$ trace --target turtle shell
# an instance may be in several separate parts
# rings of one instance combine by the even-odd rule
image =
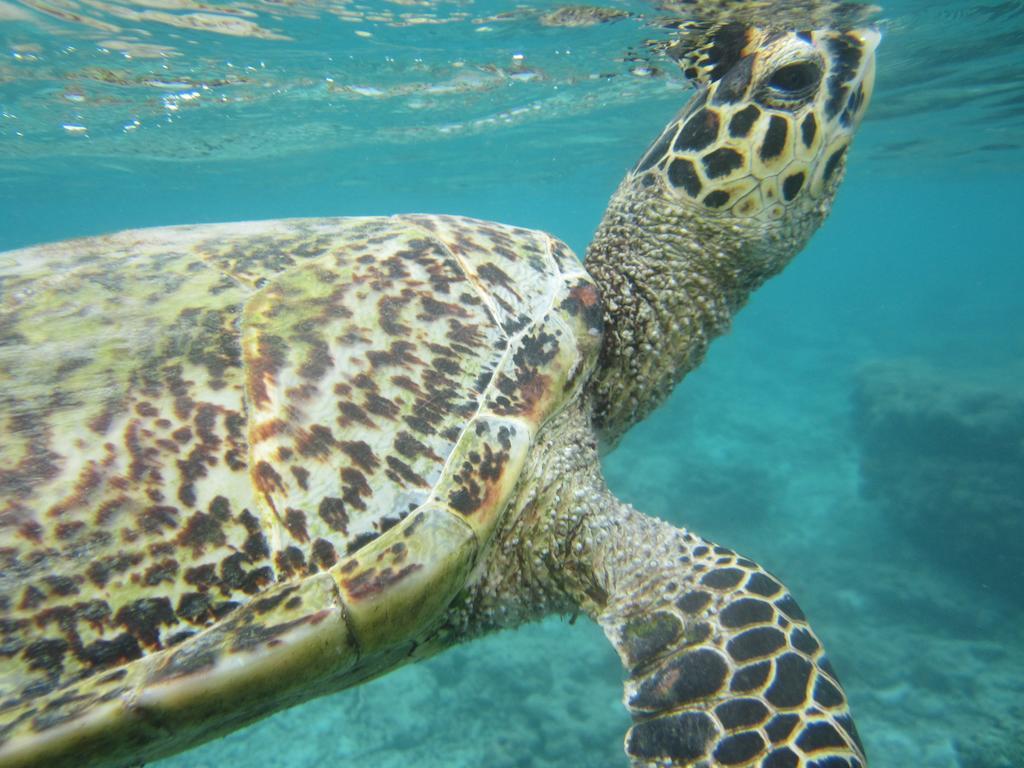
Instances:
[[[276,647],[275,670],[290,669],[291,692],[231,717],[170,742],[159,734],[121,751],[134,760],[175,750],[289,703],[381,672],[437,620],[464,582],[507,502],[538,428],[575,393],[593,365],[601,333],[596,289],[569,248],[546,234],[470,219],[434,216],[385,218],[306,219],[139,230],[0,253],[0,765],[13,765],[84,749],[112,755],[131,731],[116,728],[156,686],[182,711],[212,690],[225,711],[246,672]],[[322,655],[347,643],[362,667],[342,664],[328,683],[310,684],[295,668],[323,667]],[[288,645],[297,628],[329,627],[315,644]],[[153,731],[179,728],[165,719]]]

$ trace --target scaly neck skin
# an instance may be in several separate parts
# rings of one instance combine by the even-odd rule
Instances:
[[[801,215],[788,214],[784,223],[717,215],[673,198],[658,180],[644,188],[634,176],[628,176],[615,194],[587,253],[585,266],[599,284],[605,308],[604,343],[601,360],[592,383],[595,425],[606,448],[612,448],[630,426],[643,419],[666,398],[676,384],[702,361],[710,341],[728,329],[732,315],[745,304],[749,296],[764,280],[780,271],[802,247],[827,213],[827,201]]]
[[[462,641],[477,635],[539,619],[552,613],[573,614],[580,610],[580,593],[576,586],[578,567],[577,539],[584,521],[603,518],[613,506],[601,473],[596,441],[589,425],[588,403],[577,399],[550,420],[540,431],[515,493],[492,540],[488,554],[481,559],[482,568],[447,618],[447,642]]]
[[[552,418],[538,436],[536,444],[482,566],[448,616],[437,649],[493,631],[535,621],[553,613],[572,616],[582,610],[596,622],[614,601],[631,595],[654,575],[635,558],[667,535],[690,535],[654,518],[647,517],[614,496],[606,484],[601,470],[598,446],[591,423],[592,406],[583,397]]]

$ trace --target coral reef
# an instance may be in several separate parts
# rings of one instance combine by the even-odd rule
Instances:
[[[854,428],[860,448],[861,494],[885,514],[889,527],[905,535],[907,544],[945,572],[966,579],[989,593],[1001,593],[1009,600],[1019,600],[1019,575],[1024,564],[1024,399],[1019,371],[998,372],[983,376],[936,368],[921,362],[900,360],[874,363],[860,369],[852,395]]]

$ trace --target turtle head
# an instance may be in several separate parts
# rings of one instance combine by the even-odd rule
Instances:
[[[873,87],[878,32],[868,29],[800,31],[729,22],[704,29],[692,26],[668,50],[700,89],[622,181],[587,252],[586,266],[599,284],[606,307],[602,362],[594,381],[595,423],[606,445],[614,445],[623,432],[658,405],[687,372],[699,365],[711,340],[725,331],[752,291],[787,265],[825,219],[844,173],[848,147],[866,111]]]
[[[845,154],[866,110],[873,88],[878,32],[868,29],[851,30],[777,31],[732,22],[702,33],[699,43],[681,41],[675,55],[688,78],[701,89],[632,171],[644,183],[660,182],[661,190],[681,205],[699,209],[699,217],[721,215],[744,220],[754,233],[780,229],[798,246],[821,223],[843,175]],[[807,232],[800,238],[796,230]]]

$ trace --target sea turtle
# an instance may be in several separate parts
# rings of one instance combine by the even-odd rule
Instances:
[[[553,613],[586,613],[602,626],[628,671],[624,702],[635,719],[624,744],[634,765],[863,766],[864,757],[839,683],[806,619],[783,585],[751,560],[618,502],[602,481],[598,453],[662,401],[756,288],[797,253],[827,214],[844,168],[846,151],[871,95],[877,34],[869,29],[795,31],[726,25],[707,30],[705,43],[683,62],[700,89],[622,181],[588,250],[585,268],[566,246],[545,233],[464,218],[425,215],[287,220],[135,230],[0,253],[0,766],[130,766],[187,748],[311,697],[356,684],[481,634]]]

